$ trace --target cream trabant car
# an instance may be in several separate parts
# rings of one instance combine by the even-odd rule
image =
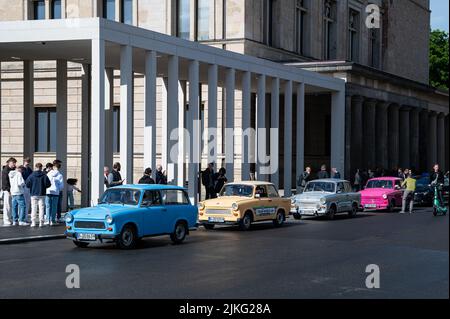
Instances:
[[[199,223],[203,225],[207,229],[213,229],[215,225],[239,225],[242,230],[248,230],[254,222],[268,221],[272,220],[275,226],[281,226],[289,215],[291,202],[290,199],[280,197],[277,190],[272,183],[252,181],[248,182],[230,183],[225,185],[222,189],[218,198],[204,201],[199,204]]]

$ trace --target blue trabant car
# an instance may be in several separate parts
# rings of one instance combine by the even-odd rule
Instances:
[[[102,243],[115,242],[120,249],[134,249],[138,241],[144,237],[164,235],[170,235],[171,240],[176,244],[183,242],[189,231],[197,226],[198,211],[197,207],[191,204],[185,189],[177,186],[157,185],[124,185],[107,189],[96,206],[72,211],[66,214],[65,218],[66,226],[66,236],[73,241],[77,247],[85,248],[91,243],[98,242]]]

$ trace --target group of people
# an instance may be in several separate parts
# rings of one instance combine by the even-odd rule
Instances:
[[[298,177],[297,183],[297,187],[299,190],[299,192],[302,192],[309,181],[316,179],[325,179],[329,178],[340,179],[341,175],[337,168],[331,168],[330,174],[327,170],[327,166],[323,163],[320,170],[315,176],[313,175],[311,167],[306,167],[305,171]]]
[[[219,193],[227,181],[226,172],[226,168],[220,168],[218,172],[215,172],[214,167],[214,163],[210,163],[207,168],[203,171],[201,175],[201,179],[202,183],[205,188],[206,195],[205,198],[206,200],[209,199],[217,198],[218,193]]]
[[[104,167],[104,181],[105,189],[121,185],[123,185],[126,180],[124,177],[123,179],[120,172],[121,170],[121,163],[117,162],[113,164],[113,168],[112,170],[107,166]],[[152,168],[146,168],[142,177],[139,179],[138,184],[167,184],[167,175],[165,169],[164,171],[162,165],[158,165],[156,170],[155,179],[152,178]]]
[[[33,170],[31,166],[31,158],[25,158],[22,165],[17,165],[17,160],[11,156],[7,161],[2,170],[1,177],[1,195],[3,199],[3,226],[21,226],[42,227],[46,225],[52,226],[62,222],[62,207],[63,191],[67,183],[68,209],[74,208],[74,202],[73,191],[82,192],[77,186],[77,179],[69,179],[65,182],[60,170],[63,163],[57,159],[51,163],[47,163],[44,169],[43,163],[36,163]],[[31,223],[28,222],[28,215],[31,210]]]

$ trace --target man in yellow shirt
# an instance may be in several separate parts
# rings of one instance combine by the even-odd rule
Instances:
[[[414,197],[414,193],[416,189],[416,181],[417,180],[412,177],[412,171],[410,170],[408,175],[406,179],[403,182],[401,186],[405,188],[403,196],[402,207],[402,211],[399,213],[404,214],[405,212],[406,206],[408,199],[409,201],[409,212],[411,215],[413,211]]]

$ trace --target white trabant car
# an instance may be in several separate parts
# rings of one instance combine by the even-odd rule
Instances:
[[[342,213],[348,213],[350,217],[354,217],[360,209],[361,196],[359,193],[353,192],[350,182],[339,179],[322,179],[318,180],[314,180],[307,183],[303,192],[292,197],[291,200],[291,212],[295,219],[300,219],[304,216],[328,216],[329,219],[334,219],[335,214]]]

